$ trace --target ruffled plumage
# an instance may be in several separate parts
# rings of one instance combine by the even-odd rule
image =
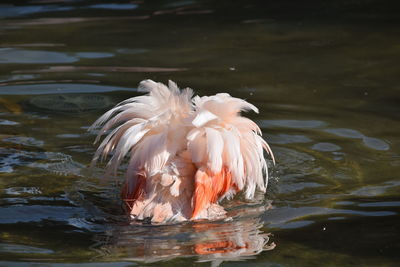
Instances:
[[[112,155],[106,167],[108,174],[114,174],[125,157],[129,157],[125,185],[121,194],[128,212],[135,219],[151,218],[153,222],[161,222],[201,219],[212,219],[224,216],[225,212],[218,202],[224,198],[230,198],[238,192],[243,191],[246,198],[251,199],[257,189],[265,192],[268,179],[267,165],[263,153],[264,149],[273,158],[271,149],[261,136],[261,130],[254,122],[247,118],[240,116],[240,112],[251,110],[258,113],[258,108],[242,99],[232,97],[225,93],[212,96],[194,97],[191,89],[187,88],[181,91],[174,82],[169,81],[168,87],[161,83],[157,83],[151,80],[144,80],[139,85],[139,90],[149,94],[127,99],[100,117],[89,130],[100,129],[95,142],[99,141],[102,135],[108,133],[98,148],[93,159],[93,164]]]

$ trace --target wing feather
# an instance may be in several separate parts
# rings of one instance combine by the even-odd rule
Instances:
[[[207,152],[209,161],[208,162],[208,166],[211,170],[211,171],[215,173],[218,172],[222,169],[223,164],[222,163],[222,154],[224,146],[224,141],[219,131],[213,128],[206,127],[205,130],[207,141]]]
[[[253,105],[244,100],[232,97],[228,94],[218,94],[214,96],[196,97],[193,100],[195,111],[191,121],[193,129],[188,137],[188,147],[192,157],[193,162],[199,167],[206,167],[213,173],[217,173],[221,172],[222,168],[227,167],[232,176],[232,191],[239,190],[244,190],[246,198],[253,198],[256,188],[264,192],[268,181],[268,173],[266,161],[264,157],[264,149],[274,159],[271,149],[261,136],[261,130],[253,121],[240,115],[240,111],[246,111],[251,110],[258,113],[258,109]],[[205,158],[199,146],[206,141],[207,151]],[[207,138],[200,141],[200,134],[203,130]],[[193,152],[199,152],[199,155]]]
[[[265,191],[268,180],[268,171],[264,154],[264,150],[275,160],[270,147],[261,136],[261,129],[251,120],[240,115],[242,111],[253,111],[258,113],[258,109],[247,101],[233,97],[226,93],[203,97],[193,96],[192,90],[188,88],[181,91],[174,82],[169,81],[168,86],[149,80],[144,80],[139,85],[139,91],[148,93],[145,95],[133,97],[121,102],[104,114],[90,127],[90,131],[98,130],[97,143],[104,134],[107,135],[100,144],[93,158],[93,165],[98,160],[111,156],[107,166],[107,173],[115,173],[125,157],[130,156],[123,195],[137,198],[148,192],[149,188],[157,183],[164,188],[168,188],[169,196],[176,199],[182,195],[193,194],[193,219],[211,204],[243,190],[246,198],[252,198],[256,189]],[[146,205],[137,208],[142,216],[158,214],[158,220],[164,220],[164,204],[154,203],[149,200]],[[190,165],[190,171],[186,171],[190,177],[197,171],[195,177],[183,180],[176,171],[179,165]],[[185,163],[172,161],[185,154]],[[154,193],[160,202],[163,193]],[[167,169],[173,173],[165,174]]]

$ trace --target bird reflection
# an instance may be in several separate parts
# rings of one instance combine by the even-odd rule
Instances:
[[[170,225],[154,225],[135,222],[130,222],[129,224],[113,226],[110,230],[100,235],[96,236],[97,243],[96,248],[100,253],[100,257],[109,259],[114,258],[121,260],[125,260],[145,262],[154,262],[164,260],[168,260],[180,257],[197,257],[198,261],[211,261],[213,266],[217,266],[224,261],[230,261],[250,259],[264,251],[273,249],[276,244],[270,241],[271,234],[263,231],[264,224],[260,218],[260,212],[266,208],[248,208],[234,212],[230,212],[232,217],[228,217],[228,219],[217,221],[192,222]]]

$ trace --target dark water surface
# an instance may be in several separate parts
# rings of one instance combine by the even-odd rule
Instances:
[[[400,242],[400,12],[395,1],[177,1],[87,1],[34,0],[30,1],[3,1],[0,10],[0,266],[38,265],[43,266],[133,266],[137,265],[172,266],[320,266],[398,266]],[[130,223],[123,215],[118,196],[120,180],[103,179],[101,166],[90,172],[88,166],[95,148],[92,144],[94,136],[86,132],[87,127],[104,111],[119,101],[139,94],[136,89],[138,82],[147,78],[165,82],[170,78],[183,87],[190,86],[201,96],[224,91],[247,100],[260,107],[260,114],[249,114],[261,127],[277,158],[266,196],[258,195],[254,202],[247,202],[239,197],[225,204],[232,220],[159,226]]]

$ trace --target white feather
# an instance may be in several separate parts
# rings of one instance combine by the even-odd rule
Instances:
[[[187,137],[188,142],[187,145],[188,150],[191,156],[191,158],[192,162],[199,165],[204,162],[206,158],[207,146],[207,142],[204,129],[199,129],[195,128],[190,131]]]
[[[208,160],[208,166],[214,174],[215,173],[220,172],[222,168],[222,154],[224,145],[224,141],[219,131],[215,130],[216,129],[206,127],[205,129],[207,141],[207,150],[209,162]]]
[[[195,127],[201,127],[208,123],[209,122],[214,120],[218,118],[216,115],[211,112],[207,110],[202,110],[204,111],[199,112],[193,120],[192,123]]]
[[[232,174],[234,178],[235,183],[237,184],[239,188],[243,187],[245,177],[245,173],[242,152],[241,154],[240,138],[239,134],[235,131],[231,130],[225,130],[223,133],[224,143],[225,141],[224,152],[225,157],[224,159],[225,165],[227,165]]]
[[[257,108],[244,100],[223,93],[212,96],[194,97],[191,89],[187,88],[181,91],[174,82],[169,81],[168,86],[149,80],[144,80],[139,85],[139,91],[149,93],[146,95],[133,97],[121,102],[103,115],[90,127],[91,132],[101,127],[95,142],[104,134],[108,133],[97,149],[93,159],[93,164],[100,158],[112,155],[107,165],[107,173],[115,173],[126,156],[130,156],[126,178],[129,194],[133,193],[136,187],[138,175],[146,180],[146,196],[138,202],[135,217],[142,218],[154,216],[152,220],[167,221],[177,219],[189,219],[191,215],[194,190],[194,177],[197,169],[206,170],[212,173],[220,173],[224,167],[230,172],[234,186],[228,189],[221,198],[232,198],[237,189],[244,190],[246,198],[252,198],[257,188],[265,192],[268,179],[267,165],[263,153],[264,149],[274,159],[271,149],[261,136],[261,129],[251,120],[240,116],[240,112],[251,110],[258,112]]]

